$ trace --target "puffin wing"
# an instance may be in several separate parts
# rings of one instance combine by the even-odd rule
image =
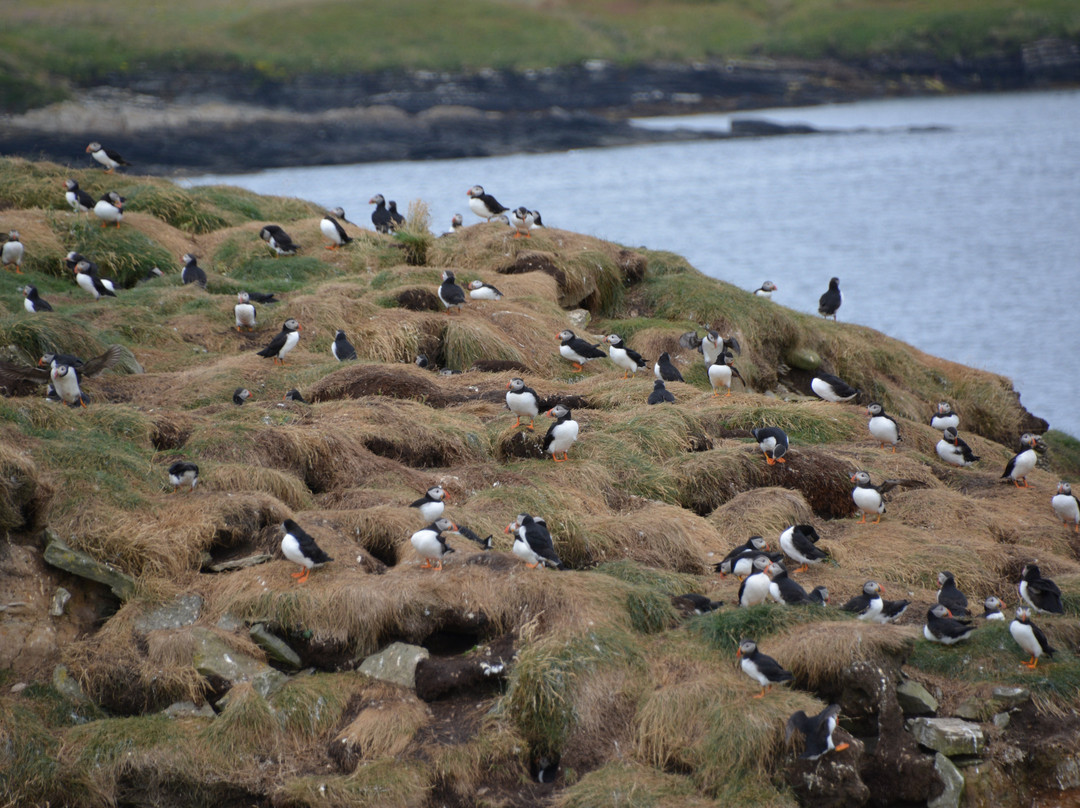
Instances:
[[[298,529],[294,534],[296,537],[302,554],[317,564],[325,563],[333,560],[329,555],[318,546],[314,538],[301,529]]]
[[[567,345],[579,355],[587,359],[604,357],[606,354],[598,348],[598,344],[591,344],[584,340],[575,336]]]
[[[50,382],[50,368],[20,365],[15,363],[5,362],[0,362],[0,386],[11,388],[21,383],[44,384]]]
[[[792,544],[797,551],[808,559],[820,559],[829,558],[828,553],[817,547],[811,538],[805,534],[798,527],[793,531],[791,539]]]
[[[635,351],[624,346],[625,354],[639,367],[646,367],[646,362],[642,356]]]
[[[869,597],[863,593],[852,598],[840,607],[843,611],[854,613],[862,613],[869,607]]]
[[[478,544],[482,549],[487,550],[492,549],[492,542],[493,536],[489,535],[486,539],[481,537],[465,525],[458,525],[458,532],[470,540]]]
[[[773,658],[764,654],[759,651],[755,656],[753,660],[759,671],[771,682],[789,681],[793,678],[793,674],[785,669]]]
[[[103,149],[103,150],[107,157],[121,165],[133,165],[127,161],[119,154],[115,151],[107,148]]]
[[[1049,645],[1049,642],[1045,634],[1040,628],[1029,622],[1029,625],[1035,638],[1043,652],[1048,656],[1052,656],[1057,651]]]
[[[270,358],[278,354],[286,343],[289,333],[282,329],[272,340],[267,347],[257,352],[259,356]]]
[[[79,369],[81,374],[88,377],[95,376],[116,365],[124,357],[124,348],[117,344],[113,344],[102,354],[89,360]]]
[[[441,287],[441,295],[445,303],[449,305],[461,304],[465,302],[465,294],[461,287],[453,283],[444,283]]]
[[[562,562],[555,553],[553,542],[548,531],[534,522],[530,525],[524,526],[524,537],[526,542],[535,553],[555,566],[562,566]]]

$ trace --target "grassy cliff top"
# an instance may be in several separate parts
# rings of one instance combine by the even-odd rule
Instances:
[[[972,59],[1018,52],[1020,44],[1048,36],[1074,38],[1080,26],[1076,4],[1061,0],[965,2],[823,2],[804,0],[781,4],[635,0],[616,4],[601,2],[474,0],[450,4],[433,0],[346,2],[339,0],[262,0],[242,4],[208,0],[169,5],[120,0],[105,5],[63,0],[9,7],[0,36],[0,90],[10,107],[35,106],[64,92],[65,81],[88,82],[110,73],[135,73],[146,70],[253,70],[275,79],[303,73],[345,73],[389,69],[472,70],[484,68],[539,68],[572,64],[596,58],[628,63],[655,60],[683,61],[713,57],[831,58],[863,62],[881,57],[925,55],[937,59]]]
[[[795,709],[815,710],[850,663],[904,659],[904,673],[940,692],[943,713],[1002,684],[1030,687],[1039,709],[1059,716],[1078,707],[1080,575],[1075,534],[1058,522],[1048,503],[1058,480],[1077,473],[1075,442],[1050,434],[1051,452],[1023,490],[999,480],[1027,418],[1008,379],[932,357],[870,329],[800,314],[703,275],[674,254],[632,250],[567,231],[546,229],[516,241],[507,227],[482,223],[433,239],[420,201],[397,238],[347,224],[353,243],[326,251],[314,205],[221,187],[182,190],[165,181],[0,159],[0,229],[19,229],[27,253],[22,276],[6,274],[0,287],[0,348],[22,363],[54,350],[91,357],[118,343],[139,361],[85,382],[91,405],[72,409],[34,395],[0,399],[0,525],[28,567],[0,569],[0,585],[46,610],[55,585],[81,586],[32,560],[46,526],[70,546],[134,578],[135,595],[89,614],[69,610],[55,625],[76,625],[78,637],[31,662],[5,658],[6,678],[37,682],[20,694],[0,690],[0,788],[18,804],[71,801],[100,806],[153,797],[184,805],[236,799],[286,805],[537,804],[600,805],[614,792],[635,796],[632,805],[791,805],[783,724]],[[921,640],[921,625],[944,568],[975,603],[994,593],[1013,606],[1019,569],[1034,558],[1065,592],[1066,616],[1038,618],[1062,653],[1030,675],[1004,627],[982,627],[967,646],[946,649]],[[800,576],[803,586],[827,585],[834,608],[731,607],[739,584],[710,570],[729,549],[757,533],[771,540],[790,523],[813,523],[836,562]],[[429,645],[437,657],[454,659],[509,638],[517,652],[502,681],[432,702],[355,672],[357,661],[397,640]],[[200,667],[200,650],[210,641],[262,661],[247,628],[259,624],[295,648],[306,670],[269,695],[246,683],[233,686],[217,717],[166,718],[160,711],[174,701],[217,701],[223,686]],[[687,381],[668,384],[676,404],[647,407],[652,373],[628,379],[605,358],[576,375],[558,353],[557,332],[570,327],[592,341],[615,332],[651,361],[668,350]],[[550,420],[541,414],[535,432],[514,428],[503,397],[510,378],[520,376],[545,399],[570,401],[582,431],[565,464],[543,458],[538,444]],[[437,483],[449,492],[448,516],[495,541],[490,554],[454,534],[445,571],[423,570],[408,537],[423,524],[408,504]],[[881,450],[868,433],[864,406],[825,403],[807,395],[810,375],[790,363],[809,352],[896,417],[904,439],[896,453]],[[681,347],[679,335],[704,325],[739,339],[741,376],[730,397],[712,397],[700,353]],[[530,570],[513,557],[504,528],[522,510],[546,518],[567,571]],[[755,686],[734,665],[735,644],[747,635],[796,673],[798,687],[751,701]],[[898,626],[865,625],[835,610],[872,578],[913,604]],[[292,517],[336,559],[299,585],[279,550],[281,520]],[[937,459],[929,415],[937,401],[951,401],[979,464],[952,468]],[[129,199],[123,225],[110,229],[65,208],[61,181],[70,175],[95,196],[113,188]],[[903,480],[879,525],[856,524],[849,477],[857,469]],[[470,301],[461,314],[446,315],[434,295],[443,269],[498,286],[502,301]],[[76,286],[60,260],[71,249],[87,255],[121,288],[116,298],[94,302]],[[788,464],[766,466],[748,431],[762,425],[781,425],[792,439]],[[160,606],[194,595],[202,602],[195,624],[154,629],[140,622]],[[300,343],[282,367],[255,355],[291,316],[302,324]],[[259,306],[257,331],[237,333],[232,307],[240,290],[273,292],[281,302]],[[192,494],[169,494],[165,469],[179,458],[199,463],[201,483]],[[681,619],[670,598],[693,590],[729,603],[717,613]],[[298,256],[274,257],[257,235],[266,223],[281,224],[303,248]],[[62,660],[91,702],[74,702],[44,682]],[[210,278],[206,290],[180,284],[179,258],[193,251]],[[34,283],[56,311],[29,315],[17,287]],[[344,329],[361,358],[338,364],[328,352],[337,329]],[[529,769],[559,756],[561,780],[538,791]],[[255,566],[214,574],[209,565],[262,552],[273,558]],[[443,376],[413,365],[419,352],[459,374]],[[480,372],[474,362],[515,362],[516,371]],[[240,386],[256,395],[239,408],[230,399]],[[587,325],[571,326],[572,309],[587,311]],[[311,404],[281,401],[295,387]],[[154,265],[166,275],[139,283]]]

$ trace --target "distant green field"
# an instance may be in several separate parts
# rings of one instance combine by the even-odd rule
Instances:
[[[39,0],[33,4],[5,0],[0,40],[0,107],[15,109],[43,103],[63,92],[65,81],[90,81],[107,73],[157,69],[254,69],[274,77],[315,72],[339,73],[397,68],[446,70],[567,65],[594,57],[624,62],[752,56],[855,59],[877,55],[981,56],[1016,49],[1020,43],[1045,36],[1080,37],[1080,5],[1073,0],[636,0],[334,0],[194,0],[168,4],[131,0],[91,3],[80,0]]]

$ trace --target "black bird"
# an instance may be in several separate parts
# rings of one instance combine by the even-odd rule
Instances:
[[[263,227],[260,232],[260,238],[265,241],[272,250],[279,256],[296,254],[300,248],[295,244],[290,235],[279,226],[275,224],[270,224]]]
[[[779,427],[762,427],[751,430],[752,435],[757,442],[766,459],[768,466],[777,463],[787,463],[786,456],[789,447],[787,434]]]
[[[654,388],[648,397],[647,402],[649,405],[653,405],[668,402],[674,403],[676,399],[670,392],[666,390],[664,382],[658,379],[654,383]]]
[[[842,303],[842,295],[839,286],[839,279],[834,277],[830,280],[828,289],[819,299],[819,313],[826,318],[832,316],[836,321],[836,313]]]
[[[183,256],[184,266],[181,273],[182,283],[186,285],[194,283],[205,289],[208,281],[205,271],[197,265],[197,256],[188,253]]]
[[[923,630],[924,637],[929,641],[949,645],[955,644],[968,639],[975,629],[970,623],[953,618],[947,608],[940,604],[936,604],[928,611],[926,623]]]
[[[830,751],[844,751],[849,747],[849,743],[834,744],[833,735],[837,726],[837,718],[841,707],[837,704],[831,704],[816,716],[807,716],[804,711],[798,711],[789,718],[786,726],[785,743],[789,742],[796,729],[805,736],[805,748],[799,759],[816,760]]]
[[[270,293],[252,292],[247,292],[250,301],[262,304],[270,304],[280,302],[274,298],[274,293]]]
[[[465,525],[459,525],[457,532],[472,541],[478,544],[485,551],[491,550],[493,546],[493,537],[490,533],[486,538],[482,538],[476,533]]]
[[[236,389],[233,394],[232,399],[233,403],[238,406],[243,405],[248,399],[252,397],[250,390],[241,387]]]
[[[283,400],[294,401],[300,403],[308,404],[309,402],[305,400],[300,392],[296,389],[291,389],[284,395]]]
[[[307,581],[312,568],[333,561],[331,557],[317,545],[316,540],[290,519],[286,519],[283,524],[285,532],[281,542],[281,548],[284,555],[288,560],[301,566],[302,571],[290,574],[302,584]]]
[[[654,366],[654,373],[657,379],[667,382],[684,382],[683,376],[671,361],[668,352],[662,352]]]
[[[1027,564],[1022,569],[1021,580],[1019,584],[1019,593],[1022,599],[1038,612],[1064,614],[1060,590],[1054,581],[1042,577],[1039,567],[1033,564]]]
[[[723,606],[723,601],[713,601],[703,595],[695,593],[688,593],[671,597],[671,603],[684,614],[691,615],[699,615],[714,611]]]
[[[822,606],[827,606],[831,598],[828,589],[824,586],[819,585],[810,591],[809,596],[812,603]]]
[[[49,311],[53,311],[52,307],[47,301],[40,297],[37,288],[32,285],[25,285],[22,290],[24,297],[24,308],[31,313],[36,313]]]
[[[502,214],[506,213],[509,209],[502,205],[491,195],[486,193],[482,186],[476,185],[467,191],[470,210],[480,217],[488,221]]]
[[[964,617],[968,615],[968,601],[965,595],[956,587],[953,573],[947,571],[939,572],[937,579],[940,587],[937,596],[937,602],[947,608],[953,616]]]
[[[377,205],[371,215],[371,220],[377,232],[382,233],[391,233],[394,229],[394,220],[386,206],[386,201],[382,194],[377,194],[369,200],[369,204]]]
[[[818,372],[811,381],[811,390],[821,398],[830,402],[839,403],[850,401],[856,397],[860,391],[854,388],[835,375]]]
[[[95,205],[95,201],[86,191],[82,190],[74,179],[67,179],[64,183],[66,200],[75,213],[87,213],[92,210]]]
[[[782,532],[779,538],[779,545],[785,554],[801,564],[793,572],[803,572],[808,570],[810,564],[817,564],[830,558],[829,554],[815,544],[820,538],[812,524],[792,525]]]
[[[338,330],[335,335],[335,339],[331,346],[331,351],[335,358],[339,361],[353,360],[358,358],[355,348],[348,340],[343,330]]]
[[[456,280],[454,272],[449,270],[442,271],[442,282],[437,291],[437,295],[444,306],[449,316],[452,309],[456,309],[460,312],[465,305],[466,299],[464,291],[455,281]]]
[[[770,594],[776,602],[786,605],[794,605],[812,602],[808,594],[802,586],[788,576],[788,572],[782,564],[776,564],[779,570],[772,573],[772,582],[770,586]]]
[[[884,622],[881,618],[884,602],[881,596],[883,589],[876,581],[867,581],[864,585],[861,593],[850,599],[842,606],[841,610],[856,614],[859,619],[869,620],[873,622]]]
[[[526,563],[528,567],[550,566],[556,569],[565,569],[565,566],[556,554],[551,536],[544,521],[524,513],[518,515],[515,521],[507,527],[506,532],[515,536],[512,552]]]
[[[137,283],[141,284],[150,281],[163,277],[165,273],[158,267],[154,266],[148,271],[146,275],[141,278]]]
[[[398,210],[396,201],[390,200],[387,204],[389,214],[391,218],[395,230],[405,223],[405,218]]]
[[[434,366],[430,362],[426,354],[420,352],[415,358],[414,362],[420,369],[434,369]]]
[[[124,357],[124,349],[119,345],[111,345],[103,354],[86,361],[72,355],[58,354],[46,354],[40,358],[37,366],[29,366],[6,362],[0,362],[0,387],[6,388],[8,395],[23,395],[30,394],[40,386],[50,382],[51,369],[53,365],[66,365],[76,373],[76,378],[81,382],[83,378],[96,376],[117,364]]]
[[[343,209],[339,207],[326,214],[320,222],[320,231],[329,242],[325,248],[333,250],[352,242],[352,238],[348,236],[338,218],[345,220]]]
[[[282,329],[265,348],[257,352],[257,355],[267,358],[272,358],[274,365],[280,362],[283,366],[285,356],[298,343],[301,326],[294,318],[290,318],[284,322]]]
[[[905,613],[911,602],[907,599],[901,600],[887,600],[883,599],[881,613],[876,622],[883,623],[894,622],[898,619]]]
[[[189,492],[193,491],[197,485],[199,473],[199,469],[197,465],[193,463],[185,461],[176,461],[169,466],[168,471],[169,481],[173,488],[174,493],[183,485],[189,485]]]
[[[574,372],[582,372],[584,363],[591,360],[608,356],[598,347],[599,343],[591,344],[575,335],[573,331],[567,329],[558,333],[557,337],[560,341],[560,355],[574,364]]]
[[[768,551],[768,543],[760,536],[754,536],[750,537],[746,542],[733,548],[720,562],[733,560],[746,555],[751,555],[762,554]]]
[[[1016,611],[1016,619],[1010,623],[1010,634],[1017,643],[1023,650],[1031,655],[1030,661],[1022,664],[1031,669],[1036,667],[1039,659],[1044,653],[1052,658],[1056,650],[1050,646],[1049,642],[1042,630],[1030,621],[1030,614],[1028,608],[1020,607]]]
[[[943,430],[942,437],[935,446],[936,452],[940,458],[951,465],[966,466],[978,461],[980,457],[975,455],[969,445],[958,437],[958,430],[950,425]]]
[[[131,164],[123,158],[120,154],[113,150],[102,147],[101,144],[95,141],[90,143],[86,148],[86,153],[90,154],[98,162],[106,168],[106,173],[110,175],[117,166],[130,166]]]
[[[740,643],[736,656],[741,659],[740,666],[746,674],[760,683],[762,687],[761,693],[755,694],[752,698],[759,698],[764,697],[767,688],[771,689],[773,684],[788,682],[794,678],[792,673],[783,669],[774,659],[760,652],[755,641],[748,639],[743,639]]]

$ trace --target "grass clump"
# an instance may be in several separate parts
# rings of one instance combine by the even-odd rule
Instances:
[[[70,248],[88,257],[98,265],[100,275],[125,288],[133,286],[154,267],[168,268],[178,263],[179,257],[172,255],[170,251],[141,232],[123,224],[118,228],[97,226],[93,221],[74,225]],[[70,272],[58,262],[56,274]]]
[[[741,640],[748,637],[760,643],[762,639],[778,634],[794,626],[825,620],[846,621],[852,619],[850,614],[834,609],[825,609],[808,605],[804,607],[789,607],[767,603],[747,608],[718,611],[696,618],[690,623],[692,632],[711,647],[733,656]]]

